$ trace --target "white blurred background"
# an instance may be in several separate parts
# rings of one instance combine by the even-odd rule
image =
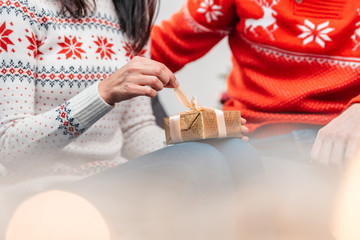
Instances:
[[[220,76],[227,73],[231,67],[231,57],[230,50],[227,44],[227,38],[225,38],[206,55],[202,58],[194,62],[187,65],[182,69],[176,73],[176,76],[185,92],[186,92],[189,98],[196,96],[199,100],[200,105],[207,107],[215,107],[219,108],[220,104],[218,102],[219,94],[226,89],[226,80]],[[165,89],[159,93],[160,100],[164,108],[168,115],[172,115],[186,110],[186,108],[179,103],[175,97],[171,89]],[[179,10],[186,1],[187,0],[162,0],[160,6],[159,14],[155,23],[158,24],[163,20],[167,19],[175,12]]]

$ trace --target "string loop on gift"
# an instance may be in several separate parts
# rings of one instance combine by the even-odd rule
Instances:
[[[213,108],[207,108],[200,105],[198,100],[196,97],[192,97],[192,99],[190,102],[189,99],[181,87],[176,87],[178,88],[174,88],[174,92],[176,97],[180,103],[190,109],[186,112],[196,111],[197,112],[199,111],[214,110]]]

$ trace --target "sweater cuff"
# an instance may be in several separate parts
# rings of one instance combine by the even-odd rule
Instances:
[[[86,128],[90,127],[93,124],[111,110],[113,107],[104,101],[101,97],[98,92],[98,86],[99,82],[97,82],[69,100],[69,104],[68,106],[71,110],[71,115]]]
[[[357,96],[350,100],[346,107],[347,110],[351,105],[356,103],[360,103],[360,95]]]

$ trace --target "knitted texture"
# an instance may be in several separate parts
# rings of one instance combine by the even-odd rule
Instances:
[[[127,63],[133,57],[133,53],[120,29],[114,6],[111,0],[96,1],[97,10],[87,17],[76,19],[59,15],[60,7],[54,0],[9,0],[0,2],[0,163],[4,182],[17,182],[49,176],[88,176],[164,146],[164,132],[156,126],[149,98],[139,97],[110,106],[99,96],[97,87],[99,82]]]
[[[304,1],[286,0],[188,0],[182,9],[173,15],[169,21],[164,21],[152,30],[151,58],[166,63],[173,71],[177,71],[186,64],[199,58],[204,55],[223,38],[227,37],[233,55],[232,60],[233,66],[228,78],[228,93],[230,98],[224,105],[224,110],[241,110],[243,117],[247,119],[249,129],[253,131],[260,126],[271,123],[298,123],[325,124],[337,116],[351,104],[359,102],[360,74],[360,2],[356,0],[308,0]]]

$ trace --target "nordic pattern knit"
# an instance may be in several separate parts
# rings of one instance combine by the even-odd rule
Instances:
[[[150,98],[140,97],[117,104],[113,107],[104,102],[98,93],[97,86],[99,81],[106,78],[129,61],[132,57],[132,52],[120,29],[112,0],[100,0],[96,2],[97,10],[90,16],[78,19],[59,15],[60,6],[53,0],[0,0],[0,167],[3,176],[0,180],[4,182],[16,182],[43,177],[76,176],[85,177],[160,148],[164,146],[164,132],[156,126],[150,103]]]
[[[232,53],[233,68],[228,77],[228,93],[230,98],[223,107],[227,110],[241,110],[243,117],[247,119],[251,131],[264,124],[287,122],[318,124],[326,124],[337,116],[351,104],[360,101],[360,0],[305,0],[301,1],[291,0],[188,0],[182,9],[169,20],[154,28],[152,34],[151,58],[167,64],[174,71],[178,70],[187,63],[201,57],[223,38],[227,37]]]

